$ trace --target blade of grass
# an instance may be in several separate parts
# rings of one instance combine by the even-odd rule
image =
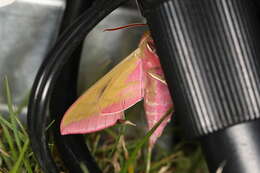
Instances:
[[[107,135],[109,135],[116,139],[118,136],[118,134],[113,131],[112,130],[108,128],[108,129],[103,130],[107,133],[109,134]]]
[[[2,157],[6,165],[7,165],[8,169],[11,169],[11,165],[13,165],[11,163],[10,156],[7,152],[8,156],[6,154],[6,157],[3,153]],[[7,151],[4,145],[0,139],[0,148],[5,151]]]
[[[14,142],[13,142],[11,137],[10,137],[11,135],[6,127],[5,126],[4,128],[2,124],[4,135],[6,137],[8,138],[6,138],[11,149],[11,151],[15,151],[16,152],[12,154],[16,154],[17,153],[15,148],[14,146]],[[33,173],[29,162],[28,160],[23,160],[25,166],[28,173]],[[19,152],[21,152],[22,148],[19,148]],[[23,139],[28,139],[28,136],[25,137],[24,135],[25,138]],[[9,167],[10,165],[12,163],[9,163]],[[20,134],[22,133],[20,132],[19,132]],[[8,123],[10,122],[5,122]]]
[[[10,155],[5,151],[1,145],[0,143],[0,153],[1,153],[5,156],[9,158],[10,158]]]
[[[25,155],[26,158],[24,159],[23,160],[24,165],[27,173],[33,173],[30,162],[29,161]]]
[[[49,124],[45,129],[45,131],[48,131],[55,122],[55,120],[52,120]]]
[[[12,97],[10,89],[9,84],[7,77],[6,76],[4,81],[5,87],[5,89],[7,100],[9,112],[11,123],[12,128],[16,144],[18,148],[20,154],[22,151],[22,142],[20,138],[19,137],[19,131],[17,127],[18,124],[19,126],[22,130],[25,135],[27,134],[23,126],[19,120],[16,116],[19,111],[21,111],[24,106],[22,104],[18,110],[16,114],[14,111]],[[26,159],[24,159],[22,160],[26,168],[27,172],[32,173],[32,170],[29,163]],[[28,140],[28,136],[26,136],[26,140]]]
[[[12,129],[12,126],[10,122],[8,122],[5,118],[4,119],[2,114],[0,114],[0,115],[0,124],[4,124],[7,128]],[[27,133],[25,130],[24,128],[23,133],[19,132],[21,131],[18,132],[19,134],[20,139],[22,140],[26,139]]]
[[[101,154],[99,153],[104,153],[108,152],[108,151],[113,149],[114,148],[114,144],[110,145],[100,147],[102,148],[97,148],[96,153]],[[129,150],[135,148],[135,145],[136,141],[128,141],[127,149]]]
[[[160,120],[160,121],[156,123],[152,129],[146,134],[144,138],[138,141],[134,150],[131,154],[129,159],[126,162],[120,172],[121,173],[127,173],[127,170],[130,165],[132,166],[136,160],[137,155],[139,151],[146,142],[148,142],[148,141],[150,137],[163,121],[171,114],[173,110],[171,108]]]
[[[3,124],[9,128],[10,129],[12,129],[12,126],[10,122],[4,118],[2,114],[0,114],[0,120],[1,124]]]
[[[17,145],[20,150],[21,148],[21,142],[18,136],[18,131],[16,122],[15,118],[15,114],[13,109],[13,105],[11,93],[8,80],[6,76],[5,77],[4,82],[5,88],[5,92],[7,100],[9,112],[10,117],[12,126],[14,128],[12,128],[14,135],[15,140]]]
[[[114,146],[112,150],[109,154],[109,158],[111,158],[114,154],[115,152],[118,147],[118,146],[121,136],[123,136],[125,132],[126,127],[124,126],[126,125],[121,124],[120,126],[119,124],[119,128],[120,134],[116,136],[116,140],[114,144]]]
[[[89,172],[86,166],[82,163],[81,162],[80,166],[83,172],[84,173],[89,173]]]
[[[25,95],[27,96],[23,99],[21,104],[20,104],[15,112],[15,119],[17,123],[21,129],[23,133],[23,134],[27,136],[27,132],[21,122],[17,116],[20,115],[23,109],[24,108],[26,107],[29,101],[29,97],[30,95],[29,93]]]
[[[22,111],[27,105],[29,101],[30,92],[27,93],[29,94],[26,94],[25,98],[22,100],[21,105],[20,103],[15,112],[15,115],[20,115]]]
[[[147,159],[146,165],[146,169],[145,173],[149,173],[150,172],[151,164],[151,159],[152,151],[152,147],[148,144],[149,145],[148,148],[147,156],[146,161]]]
[[[92,154],[94,155],[96,153],[97,147],[99,143],[101,136],[98,134],[95,139],[93,145]]]
[[[28,137],[27,132],[21,122],[17,117],[14,117],[16,121],[16,122],[20,128],[22,132],[26,137],[27,135]],[[21,133],[19,130],[18,133]]]
[[[24,159],[24,157],[29,145],[29,139],[27,139],[22,149],[18,159],[15,164],[13,168],[11,169],[10,173],[16,173],[18,172],[22,162]]]
[[[216,171],[216,173],[222,173],[224,169],[224,168],[226,165],[227,161],[226,160],[224,161],[220,164],[220,166]]]
[[[151,166],[151,170],[155,170],[163,166],[164,165],[174,161],[176,158],[183,155],[183,152],[177,152],[179,153],[175,153],[167,157],[166,157],[161,160],[157,162],[152,164]]]
[[[5,125],[1,124],[3,131],[4,138],[5,138],[8,144],[11,151],[12,159],[15,160],[16,160],[18,155],[16,151],[16,149],[14,143],[14,142],[10,133]]]

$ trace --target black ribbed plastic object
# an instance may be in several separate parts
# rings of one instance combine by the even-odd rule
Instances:
[[[167,1],[151,0],[140,1],[144,15],[147,19],[153,37],[157,48],[170,90],[175,101],[177,111],[181,116],[189,135],[193,136],[203,136],[240,123],[260,118],[260,81],[259,76],[260,36],[259,38],[260,30],[259,7],[256,1],[252,0],[171,0]]]
[[[139,0],[141,9],[148,22],[162,65],[175,105],[176,113],[182,121],[183,126],[190,137],[199,137],[210,172],[214,173],[218,172],[225,173],[258,173],[260,169],[260,124],[259,115],[260,107],[259,86],[259,57],[260,36],[259,1],[255,0],[170,0],[166,1],[158,0]],[[221,172],[220,168],[224,168]]]

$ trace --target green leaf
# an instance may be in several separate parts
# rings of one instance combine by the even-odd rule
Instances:
[[[29,144],[29,139],[27,139],[26,142],[23,147],[17,161],[16,162],[13,168],[11,169],[10,173],[17,173],[19,169],[20,165],[21,167],[22,161],[24,161],[25,154],[28,148]]]

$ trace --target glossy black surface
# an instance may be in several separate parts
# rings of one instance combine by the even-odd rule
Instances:
[[[260,53],[260,28],[259,7],[255,0],[223,0],[219,1],[199,0],[194,1],[186,0],[168,0],[161,3],[158,7],[148,10],[144,10],[149,24],[166,77],[169,86],[174,99],[177,111],[181,111],[183,122],[189,128],[187,133],[193,136],[199,136],[209,134],[236,124],[256,119],[260,117],[260,67],[259,59]]]
[[[214,173],[223,165],[223,173],[259,173],[260,167],[260,146],[259,148],[260,140],[260,134],[259,136],[260,128],[260,120],[256,120],[258,121],[253,121],[237,125],[210,135],[206,136],[201,139],[203,148],[210,172]]]
[[[76,172],[80,173],[83,172],[79,164],[83,164],[87,167],[92,169],[98,171],[99,169],[92,156],[85,144],[85,141],[82,135],[72,135],[64,136],[60,135],[60,124],[62,116],[71,104],[76,100],[77,96],[77,83],[78,71],[81,53],[82,45],[81,43],[71,55],[72,59],[67,62],[57,80],[54,84],[54,89],[51,98],[49,107],[50,111],[51,121],[54,120],[54,124],[50,130],[54,138],[57,148],[66,167],[70,172]],[[67,1],[65,13],[63,19],[61,26],[60,33],[63,33],[74,21],[78,17],[87,9],[91,7],[92,1],[88,0],[74,0],[72,1]]]
[[[216,170],[225,162],[223,173],[256,173],[260,171],[260,127],[259,123],[260,113],[260,65],[259,61],[260,51],[260,12],[257,0],[170,0],[161,1],[158,5],[156,0],[140,1],[145,18],[146,16],[155,43],[175,106],[176,111],[182,121],[183,127],[189,137],[200,137],[205,136],[201,140],[203,148],[211,173],[216,173]]]

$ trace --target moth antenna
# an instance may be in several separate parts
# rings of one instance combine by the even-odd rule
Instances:
[[[147,24],[141,23],[132,23],[134,24],[130,24],[118,27],[114,28],[109,28],[104,30],[104,32],[107,31],[114,31],[118,30],[132,27],[147,26]]]

